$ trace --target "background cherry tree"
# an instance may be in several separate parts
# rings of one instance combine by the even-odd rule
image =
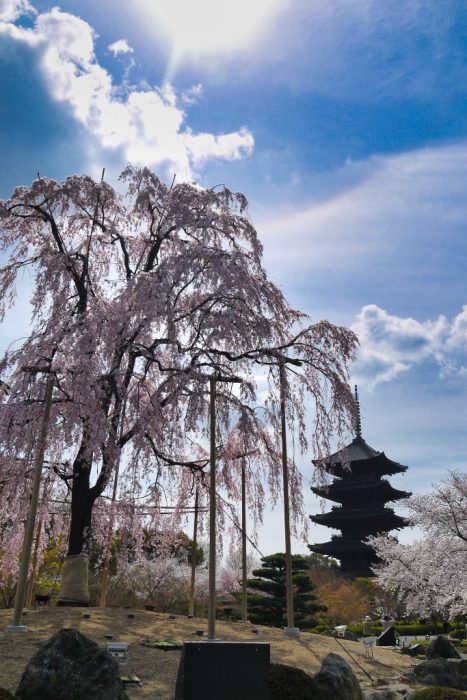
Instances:
[[[467,574],[465,564],[467,557],[467,474],[451,470],[446,481],[434,486],[434,490],[428,495],[416,496],[407,500],[411,523],[422,530],[422,538],[410,544],[401,544],[394,537],[384,536],[371,538],[370,542],[383,562],[374,568],[379,585],[389,590],[396,590],[399,599],[405,603],[407,612],[426,617],[437,613],[447,620],[458,614],[467,612]]]
[[[104,181],[96,182],[86,176],[71,176],[62,183],[40,177],[29,187],[18,187],[9,200],[0,203],[0,231],[3,266],[0,270],[0,315],[15,304],[15,284],[31,284],[32,323],[17,334],[28,337],[13,344],[1,361],[0,469],[2,522],[10,523],[4,533],[18,553],[20,532],[28,502],[32,460],[43,409],[44,375],[23,372],[24,365],[54,371],[56,378],[46,453],[51,491],[43,494],[40,517],[55,513],[50,525],[68,527],[68,562],[88,556],[92,532],[108,548],[110,530],[117,528],[138,548],[145,529],[178,532],[186,504],[192,504],[196,484],[206,493],[208,391],[210,374],[240,375],[244,381],[237,390],[226,384],[218,385],[219,462],[219,492],[233,502],[240,494],[241,455],[249,454],[247,473],[249,508],[259,522],[264,504],[280,495],[278,363],[300,359],[301,365],[286,373],[285,387],[289,425],[295,429],[301,451],[306,452],[310,438],[315,459],[329,453],[333,434],[341,442],[353,419],[354,403],[348,384],[348,370],[357,342],[354,333],[325,321],[310,325],[306,315],[291,307],[261,266],[262,246],[246,215],[246,198],[225,188],[205,189],[187,183],[164,185],[151,170],[128,167],[122,174],[123,195]],[[290,459],[291,508],[296,524],[304,516],[300,472]],[[83,579],[80,592],[61,596],[76,602],[87,600],[87,584]],[[257,400],[257,376],[269,387],[264,403]],[[305,423],[306,405],[313,405],[314,428]],[[51,506],[51,493],[62,506],[59,517]],[[224,526],[221,507],[219,529]],[[172,508],[169,518],[163,508]]]
[[[124,562],[111,582],[110,595],[111,601],[120,605],[129,603],[129,593],[133,595],[141,604],[153,606],[160,612],[173,612],[184,613],[188,607],[190,592],[191,566],[173,556],[164,556],[154,559],[139,557],[133,562]],[[208,574],[206,566],[198,567],[196,574],[194,594],[197,601],[206,602],[208,589]]]

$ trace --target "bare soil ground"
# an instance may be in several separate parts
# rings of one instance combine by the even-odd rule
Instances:
[[[109,640],[105,636],[111,635],[114,640],[129,643],[128,659],[121,667],[121,674],[139,676],[143,687],[126,689],[130,698],[151,698],[155,700],[173,700],[181,651],[167,651],[141,646],[144,639],[193,641],[201,638],[196,633],[201,630],[207,637],[207,620],[199,618],[189,619],[180,615],[170,620],[169,615],[141,610],[82,608],[39,608],[27,612],[22,621],[28,626],[28,632],[4,632],[6,625],[12,623],[12,610],[0,610],[0,686],[14,693],[28,660],[46,640],[62,627],[74,627],[104,647]],[[288,637],[281,629],[218,621],[216,625],[216,636],[221,639],[235,641],[267,641],[271,648],[271,661],[298,667],[311,675],[318,671],[325,656],[331,652],[340,654],[351,665],[364,691],[383,685],[396,684],[402,680],[402,675],[414,665],[414,660],[395,651],[379,647],[374,648],[374,659],[367,658],[362,644],[303,632],[298,639]]]

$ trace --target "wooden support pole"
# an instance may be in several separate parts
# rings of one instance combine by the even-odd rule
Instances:
[[[242,622],[247,622],[247,555],[246,548],[247,544],[246,527],[246,476],[245,457],[242,460],[242,533],[241,531],[242,539],[242,604],[241,608]]]
[[[194,519],[193,531],[192,548],[191,573],[190,589],[189,612],[189,617],[194,617],[195,603],[195,582],[197,559],[197,541],[198,519],[199,495],[199,488],[197,484],[195,494]]]
[[[208,639],[215,640],[215,624],[216,618],[215,614],[216,598],[216,382],[214,378],[210,378],[210,523],[209,530],[210,534],[209,551],[209,595],[208,618]]]
[[[14,619],[12,625],[7,626],[6,631],[26,631],[26,626],[20,624],[23,606],[25,597],[34,531],[45,449],[45,445],[52,401],[52,394],[56,375],[49,370],[40,370],[33,368],[35,372],[44,371],[48,373],[45,395],[45,401],[41,427],[37,446],[35,458],[33,482],[29,509],[24,536],[20,569],[15,600]],[[24,370],[30,371],[28,367]]]
[[[101,583],[101,592],[99,602],[99,607],[104,608],[106,604],[108,589],[108,582],[110,570],[111,547],[113,532],[114,510],[117,492],[119,473],[119,468],[120,462],[118,461],[115,472],[112,495],[111,504],[110,518],[107,536],[105,556],[104,564]]]
[[[289,484],[288,479],[288,469],[287,448],[286,425],[285,386],[285,370],[284,363],[280,362],[279,366],[280,384],[280,403],[281,425],[282,459],[284,506],[285,555],[286,575],[286,599],[287,621],[287,628],[291,630],[294,628],[293,593],[292,574],[291,539],[290,530]]]
[[[43,522],[42,517],[38,523],[37,527],[33,553],[32,558],[32,563],[31,572],[28,583],[27,588],[25,600],[25,607],[30,608],[32,604],[32,599],[36,576],[37,574],[37,563],[40,540],[42,532]]]
[[[241,383],[242,381],[239,377],[233,376],[212,375],[208,377],[210,385],[210,496],[209,555],[209,586],[208,609],[208,640],[215,640],[216,606],[216,382],[229,383]]]

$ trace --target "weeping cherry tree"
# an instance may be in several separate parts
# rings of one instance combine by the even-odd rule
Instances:
[[[48,489],[66,520],[68,546],[60,598],[63,604],[86,604],[88,599],[87,569],[91,535],[104,538],[110,520],[133,534],[133,545],[141,536],[143,521],[154,529],[180,531],[178,516],[193,497],[194,482],[206,484],[209,381],[211,375],[240,375],[241,386],[219,385],[217,418],[221,432],[219,490],[232,500],[238,497],[241,477],[240,453],[249,453],[248,490],[251,510],[258,517],[267,498],[278,499],[281,481],[279,400],[277,386],[280,362],[301,361],[287,374],[285,388],[289,421],[302,451],[307,449],[310,436],[315,459],[329,454],[332,435],[342,442],[355,414],[348,382],[348,367],[353,358],[357,342],[353,332],[324,321],[310,325],[308,317],[288,304],[281,291],[269,279],[261,263],[262,247],[247,216],[245,196],[225,188],[205,189],[188,183],[165,185],[150,170],[129,167],[121,174],[124,192],[85,176],[71,176],[61,183],[41,177],[29,187],[18,187],[7,201],[0,202],[0,234],[3,265],[0,270],[0,315],[15,306],[17,285],[31,285],[32,320],[17,331],[21,339],[13,343],[0,361],[0,466],[2,522],[9,519],[6,535],[18,538],[28,504],[33,456],[44,404],[44,375],[23,372],[24,365],[48,369],[56,375],[46,452]],[[303,515],[300,473],[291,459],[290,466],[291,508],[297,523]],[[109,495],[118,469],[118,498],[109,506]],[[56,512],[45,494],[40,501],[40,513]],[[313,405],[313,428],[305,425],[306,405]],[[160,517],[168,501],[175,505],[170,519]],[[258,378],[266,401],[259,401]]]

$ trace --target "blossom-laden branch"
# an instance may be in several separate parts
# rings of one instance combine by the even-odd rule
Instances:
[[[378,582],[383,588],[396,591],[400,600],[404,602],[408,611],[425,617],[434,614],[441,614],[446,620],[458,614],[467,612],[467,576],[465,572],[465,563],[467,555],[467,474],[452,470],[445,481],[435,486],[430,494],[412,497],[406,502],[412,524],[421,529],[423,537],[411,544],[402,544],[392,537],[383,536],[372,538],[370,542],[375,549],[381,562],[375,569]]]
[[[107,183],[73,175],[60,184],[44,177],[15,190],[10,200],[0,202],[0,251],[6,264],[0,269],[0,317],[14,305],[18,275],[28,266],[33,282],[31,302],[33,322],[23,343],[0,360],[0,465],[15,472],[11,487],[0,494],[0,512],[5,513],[14,489],[28,491],[27,465],[33,452],[42,409],[43,386],[40,380],[20,373],[21,365],[47,364],[58,371],[46,452],[48,460],[63,466],[50,472],[58,490],[71,492],[71,519],[68,555],[87,551],[90,531],[105,531],[105,496],[119,464],[119,503],[127,503],[111,521],[137,530],[138,499],[145,500],[144,511],[157,519],[162,503],[187,504],[192,497],[194,479],[202,479],[207,461],[208,374],[239,374],[244,381],[238,390],[223,384],[218,396],[218,420],[222,443],[219,487],[230,502],[239,496],[240,453],[252,452],[247,473],[251,511],[258,522],[268,494],[274,502],[280,492],[278,364],[290,363],[285,386],[289,425],[296,433],[299,448],[304,454],[310,445],[316,459],[329,454],[333,435],[341,444],[354,419],[354,403],[348,384],[348,367],[354,356],[357,340],[352,332],[323,321],[312,325],[304,314],[290,306],[279,289],[269,279],[261,263],[262,245],[246,214],[245,196],[225,189],[203,189],[187,183],[164,185],[151,170],[127,168],[121,176],[128,190],[121,195]],[[299,472],[291,461],[292,513],[300,530],[304,513]],[[313,427],[306,422],[307,407],[312,409]],[[18,519],[25,512],[16,499]]]

